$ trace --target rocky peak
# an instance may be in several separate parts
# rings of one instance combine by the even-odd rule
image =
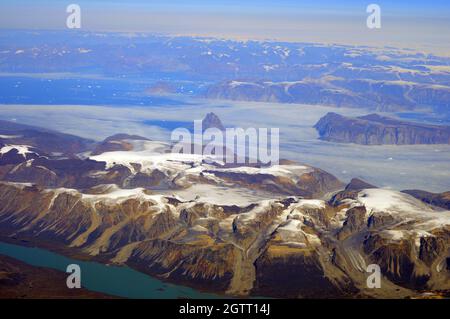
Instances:
[[[203,130],[205,130],[211,128],[216,128],[222,131],[225,131],[225,128],[220,119],[215,113],[211,112],[209,113],[208,113],[202,121],[202,126]]]
[[[346,187],[345,190],[348,191],[353,191],[357,190],[357,191],[365,189],[376,188],[378,188],[377,187],[366,182],[362,180],[357,178],[353,178],[350,182]]]

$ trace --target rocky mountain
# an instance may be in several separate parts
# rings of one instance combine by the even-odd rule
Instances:
[[[133,148],[129,141],[145,141],[150,139],[136,135],[121,134],[118,134],[108,137],[102,142],[95,145],[95,147],[91,153],[91,155],[98,155],[106,152],[113,151],[123,151],[132,150]]]
[[[372,189],[337,193],[339,200],[329,201],[296,197],[258,201],[246,206],[221,205],[199,200],[189,201],[140,189],[125,191],[112,186],[84,193],[68,189],[47,189],[33,185],[1,182],[0,187],[0,227],[3,235],[26,239],[38,244],[43,241],[55,249],[68,248],[92,258],[132,266],[140,270],[167,280],[205,289],[236,295],[250,294],[281,297],[329,297],[334,296],[419,297],[422,291],[443,292],[449,289],[450,268],[448,250],[450,243],[450,211],[436,211],[408,195],[388,190]],[[368,289],[366,285],[366,267],[373,263],[380,265],[383,274],[382,289]]]
[[[85,154],[78,158],[64,158],[41,155],[38,147],[6,144],[0,153],[0,233],[3,240],[25,240],[35,245],[97,261],[126,265],[164,280],[220,293],[238,296],[307,297],[376,297],[399,298],[446,294],[450,289],[450,211],[431,206],[407,194],[377,188],[356,178],[345,187],[332,175],[314,167],[286,161],[272,166],[226,165],[218,160],[197,155],[171,153],[169,144],[127,135],[115,135],[93,147],[98,154]],[[367,288],[367,267],[377,263],[382,269],[382,289]],[[118,150],[103,148],[110,140],[122,145]]]
[[[404,190],[403,192],[412,196],[428,204],[450,210],[450,192],[446,192],[437,194],[438,193],[432,193],[420,190]]]
[[[361,95],[354,94],[352,91],[333,85],[325,80],[309,80],[286,82],[263,82],[241,81],[229,81],[211,86],[207,91],[205,97],[213,99],[218,99],[244,101],[251,101],[281,103],[316,104],[323,105],[328,105],[340,107],[356,107],[359,105],[365,105],[372,108],[376,106],[375,102],[365,98]]]
[[[339,78],[328,75],[317,79],[305,79],[294,81],[275,82],[271,81],[242,81],[236,80],[219,83],[211,86],[205,93],[205,97],[215,99],[280,103],[289,103],[321,105],[358,108],[362,106],[379,111],[401,111],[418,109],[422,106],[429,106],[433,104],[441,110],[449,110],[450,91],[449,87],[439,87],[432,84],[421,84],[398,81],[375,81],[364,79],[355,80]]]
[[[210,38],[157,36],[138,32],[131,37],[125,37],[120,33],[45,31],[34,33],[24,31],[4,30],[0,33],[0,71],[6,74],[50,74],[49,82],[28,78],[26,84],[15,76],[4,79],[0,103],[15,104],[23,103],[64,104],[107,103],[113,105],[139,105],[147,96],[166,97],[176,95],[249,101],[316,104],[343,107],[369,108],[380,111],[394,111],[431,109],[437,112],[450,114],[450,58],[390,47],[372,48],[361,46],[328,45],[309,43],[294,43],[271,41],[235,41]],[[80,81],[71,83],[60,74],[80,75],[83,71],[101,75],[102,81],[80,77]],[[125,74],[129,74],[131,78],[141,80],[132,82],[122,81],[118,90],[117,80]],[[31,82],[36,91],[28,89]],[[78,88],[77,95],[70,94]],[[116,93],[111,97],[111,88]]]
[[[77,154],[67,153],[58,153],[52,149],[59,150],[59,144],[47,144],[33,137],[33,131],[29,131],[27,139],[22,139],[22,126],[15,130],[9,130],[10,135],[4,137],[5,144],[0,144],[0,180],[32,183],[45,187],[59,187],[83,189],[105,184],[114,184],[127,189],[142,187],[149,189],[157,188],[166,191],[170,189],[186,190],[201,185],[212,187],[250,187],[261,192],[268,192],[284,195],[302,194],[309,197],[318,196],[337,189],[342,185],[333,175],[316,168],[282,160],[280,164],[268,167],[260,164],[246,165],[230,165],[223,163],[223,158],[206,157],[201,155],[171,153],[171,144],[150,140],[140,136],[117,134],[107,138],[101,142],[89,144],[89,150]],[[220,119],[212,113],[204,118],[208,125],[221,125]],[[17,141],[22,142],[30,141],[29,145],[7,143]],[[40,147],[51,148],[47,151],[42,151]],[[36,131],[38,136],[40,136],[40,131]]]
[[[209,129],[210,128],[216,128],[222,131],[225,131],[225,128],[220,119],[215,113],[211,112],[209,113],[208,113],[202,121],[202,129],[205,130]]]
[[[353,178],[350,182],[345,188],[346,191],[350,191],[361,190],[366,189],[377,188],[377,187],[366,182],[358,178]]]
[[[431,144],[450,144],[450,126],[444,126],[432,125],[401,121],[396,119],[385,117],[375,114],[353,118],[345,117],[336,113],[329,113],[321,118],[315,127],[319,134],[321,139],[334,142],[345,143],[353,143],[367,145],[393,144],[398,145]]]
[[[167,153],[170,149],[169,145],[162,143],[157,143],[146,141],[144,145],[145,149],[138,151],[120,151],[108,152],[85,159],[50,159],[33,152],[20,155],[21,149],[17,146],[7,146],[12,148],[10,152],[0,154],[0,179],[7,181],[22,182],[28,182],[47,187],[59,187],[83,189],[106,184],[115,184],[122,188],[131,189],[138,187],[167,191],[171,189],[180,190],[201,189],[202,193],[207,193],[207,187],[211,190],[223,188],[250,188],[258,192],[252,195],[264,196],[264,192],[282,195],[289,195],[300,194],[307,197],[319,196],[339,188],[341,184],[334,176],[319,169],[303,165],[276,165],[269,167],[255,167],[242,166],[230,167],[215,163],[211,163],[201,156],[186,154],[177,154]]]
[[[71,157],[78,153],[81,153],[92,148],[94,141],[75,136],[39,127],[31,126],[9,121],[0,120],[0,145],[10,144],[19,145],[25,145],[40,149],[42,155],[66,156]]]

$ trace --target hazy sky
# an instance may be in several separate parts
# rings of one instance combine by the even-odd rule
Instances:
[[[155,33],[211,36],[246,39],[274,39],[290,41],[335,43],[365,45],[407,47],[441,54],[450,55],[450,0],[409,0],[371,0],[367,1],[355,0],[316,0],[312,1],[292,0],[140,0],[123,1],[101,0],[12,0],[8,1],[0,0],[0,28],[29,29],[64,29],[67,15],[65,8],[71,3],[80,4],[82,11],[82,30],[115,31],[130,32],[135,31]],[[371,30],[366,27],[366,6],[372,2],[380,5],[382,12],[382,28],[378,30]]]

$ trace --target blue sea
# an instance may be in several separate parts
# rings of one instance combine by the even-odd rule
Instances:
[[[162,96],[150,96],[144,92],[154,83],[154,80],[148,79],[131,79],[116,78],[98,79],[82,78],[74,79],[68,78],[58,79],[33,77],[27,76],[23,77],[15,76],[0,76],[0,104],[20,104],[55,105],[97,105],[120,106],[146,106],[159,105],[172,106],[183,105],[187,104],[180,99]]]

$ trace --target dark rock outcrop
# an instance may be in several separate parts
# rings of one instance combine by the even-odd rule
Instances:
[[[61,153],[64,155],[69,156],[89,150],[93,147],[94,141],[76,136],[38,127],[0,120],[0,135],[4,135],[0,138],[0,142],[6,144],[11,144],[28,145],[36,148],[46,153]]]
[[[348,237],[355,233],[360,231],[367,226],[366,213],[366,209],[363,205],[359,207],[355,207],[348,210],[346,214],[347,218],[344,223],[343,226],[338,233],[338,240],[344,240]]]
[[[72,250],[102,261],[128,265],[166,280],[203,289],[242,296],[263,295],[278,297],[406,297],[417,296],[417,289],[426,289],[433,292],[449,289],[448,253],[450,244],[449,211],[438,211],[407,194],[379,189],[359,179],[354,179],[345,187],[333,175],[316,168],[285,161],[274,167],[206,164],[201,160],[193,161],[191,157],[165,157],[167,148],[157,141],[158,152],[142,161],[137,148],[151,146],[153,142],[136,143],[137,136],[117,135],[105,140],[126,148],[129,142],[131,161],[119,160],[114,152],[86,159],[43,156],[41,150],[32,146],[8,145],[0,155],[0,233],[6,237],[29,241],[47,248]],[[383,279],[392,282],[379,293],[366,289],[366,264],[377,263],[382,268]],[[208,197],[198,195],[192,200],[182,194],[191,190],[194,196],[201,185],[211,191]],[[340,189],[329,202],[319,198]],[[242,192],[242,197],[226,194],[237,188]],[[386,199],[392,201],[393,205],[378,205]],[[148,164],[155,160],[158,165]]]
[[[420,190],[404,190],[402,192],[410,195],[428,204],[432,205],[446,209],[450,209],[450,192],[438,193],[432,193]]]
[[[129,141],[144,141],[149,139],[137,135],[119,134],[114,135],[107,138],[103,141],[97,144],[91,154],[92,155],[98,155],[106,152],[119,151],[128,151],[133,148]]]
[[[344,292],[334,285],[328,278],[323,275],[324,271],[321,266],[317,256],[314,254],[293,254],[289,256],[272,256],[266,251],[256,262],[256,279],[255,283],[254,294],[274,297],[295,298],[312,298],[318,295],[326,296],[335,298],[344,295]],[[280,285],[284,287],[281,293],[276,287]]]
[[[345,117],[336,113],[330,112],[319,120],[315,127],[318,132],[321,139],[334,142],[343,143],[352,143],[366,145],[381,145],[385,144],[398,145],[431,144],[450,144],[450,126],[443,126],[413,123],[380,116],[375,114],[354,118]]]
[[[368,73],[356,69],[352,71],[341,70],[334,74],[341,77],[336,78],[327,73],[319,77],[317,68],[314,72],[314,77],[299,79],[297,78],[293,81],[266,81],[255,79],[240,80],[220,82],[210,86],[204,94],[206,98],[218,99],[280,103],[294,103],[316,105],[324,105],[338,107],[368,108],[379,111],[393,112],[418,109],[419,110],[425,106],[435,109],[448,110],[450,94],[447,86],[438,86],[427,83],[400,83],[396,81],[383,81],[378,78],[369,80],[364,78]],[[292,70],[292,65],[283,77]]]
[[[350,182],[346,187],[345,190],[348,191],[357,191],[365,189],[377,188],[377,187],[366,182],[362,180],[357,178],[353,178]]]
[[[222,131],[225,131],[225,128],[220,119],[215,113],[211,112],[209,113],[208,113],[202,121],[202,127],[203,131],[204,131],[210,128],[216,128]]]

